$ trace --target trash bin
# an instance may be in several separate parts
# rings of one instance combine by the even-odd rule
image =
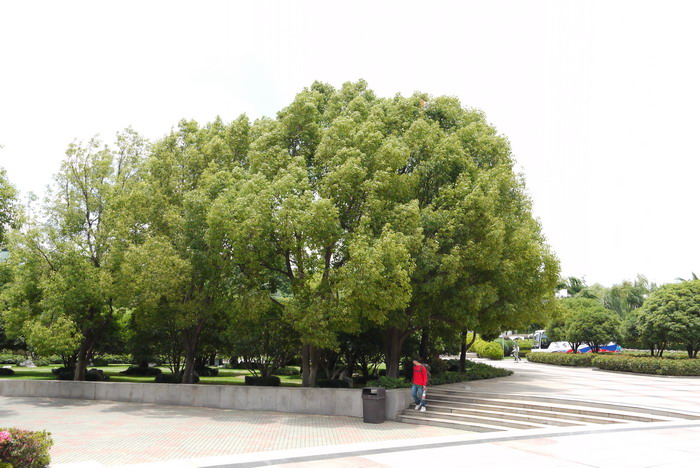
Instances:
[[[363,411],[363,421],[366,423],[383,423],[386,418],[386,388],[381,388],[367,387],[362,389]]]

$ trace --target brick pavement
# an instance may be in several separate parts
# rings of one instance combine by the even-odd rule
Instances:
[[[254,452],[418,438],[463,434],[465,432],[452,429],[404,424],[388,421],[380,425],[366,424],[359,418],[269,412],[225,410],[195,407],[163,406],[101,401],[7,397],[0,397],[0,426],[12,426],[34,430],[45,429],[53,433],[55,444],[51,452],[53,464],[93,460],[108,466],[125,464]]]

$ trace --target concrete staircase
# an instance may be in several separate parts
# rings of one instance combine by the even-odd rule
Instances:
[[[397,417],[399,422],[430,425],[460,429],[473,432],[489,432],[544,428],[556,426],[583,426],[618,424],[637,422],[668,422],[682,420],[700,420],[700,414],[686,413],[671,410],[640,408],[626,405],[527,395],[479,393],[433,387],[428,390],[427,412],[414,411],[413,405]]]

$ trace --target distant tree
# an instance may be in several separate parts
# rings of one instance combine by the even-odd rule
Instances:
[[[571,314],[566,321],[564,332],[567,340],[571,345],[572,349],[576,352],[581,343],[587,343],[593,352],[598,352],[599,348],[611,341],[619,340],[621,323],[617,315],[605,308],[596,300],[585,298],[571,298],[563,301],[563,306],[570,310]]]
[[[624,281],[620,284],[616,284],[607,290],[603,296],[603,303],[605,307],[616,312],[623,319],[629,312],[642,306],[644,302],[649,295],[656,287],[655,283],[650,283],[644,276],[638,275],[634,282],[628,281]]]
[[[666,344],[670,342],[682,343],[686,348],[689,357],[695,358],[700,350],[700,280],[695,280],[665,285],[656,290],[647,300],[642,307],[637,317],[637,324],[642,340],[651,345],[652,356],[656,348],[658,354],[661,355]]]
[[[15,188],[10,182],[7,176],[5,169],[0,168],[0,246],[4,245],[6,240],[6,232],[10,229],[18,226],[20,221],[20,212],[17,200],[17,192]]]
[[[560,279],[556,289],[560,290],[566,290],[569,297],[574,297],[586,287],[586,283],[584,278],[579,278],[572,276]]]

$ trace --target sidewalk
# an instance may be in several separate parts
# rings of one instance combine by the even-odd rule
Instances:
[[[197,407],[163,406],[101,401],[7,397],[0,397],[0,426],[11,426],[34,430],[45,429],[52,433],[55,443],[51,452],[53,464],[92,460],[108,466],[211,456],[306,448],[323,446],[432,437],[450,435],[462,435],[463,431],[452,429],[404,424],[388,421],[382,424],[366,424],[359,418],[253,411],[223,410]]]

